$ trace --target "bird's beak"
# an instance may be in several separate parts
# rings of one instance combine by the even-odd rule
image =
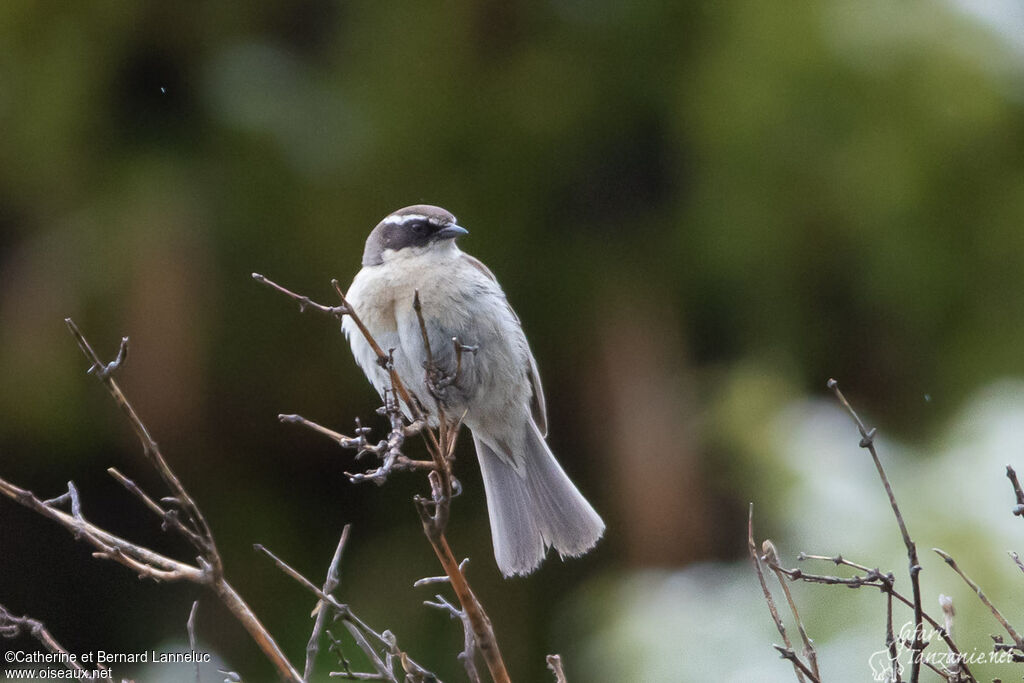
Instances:
[[[437,238],[443,239],[460,237],[460,236],[468,234],[468,230],[454,223],[449,225],[448,225],[441,229],[436,234]]]

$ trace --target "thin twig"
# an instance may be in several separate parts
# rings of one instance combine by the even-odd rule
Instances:
[[[1024,640],[1010,624],[992,602],[988,598],[984,593],[978,584],[973,581],[959,566],[953,557],[944,551],[938,548],[933,548],[933,551],[941,557],[964,581],[977,595],[981,601],[991,612],[996,619],[1003,627],[1018,647],[1024,649]]]
[[[914,637],[911,647],[911,666],[910,683],[918,683],[920,677],[921,653],[924,649],[923,636],[923,611],[919,578],[921,568],[915,544],[908,531],[891,486],[876,450],[874,440],[876,429],[868,430],[840,390],[837,381],[830,378],[827,385],[833,392],[843,407],[855,422],[861,436],[860,447],[868,449],[883,484],[898,525],[908,555],[910,579],[912,587],[914,618]]]
[[[164,530],[170,525],[179,533],[183,535],[196,547],[203,547],[203,541],[196,532],[183,524],[176,510],[167,510],[145,493],[138,485],[115,468],[111,467],[107,470],[110,475],[130,492],[141,500],[143,504],[161,518]]]
[[[140,574],[159,580],[187,579],[210,587],[222,602],[242,625],[274,666],[282,679],[298,683],[301,679],[276,642],[249,606],[224,577],[222,560],[210,528],[203,514],[168,463],[146,426],[113,377],[113,371],[121,367],[127,356],[127,339],[123,337],[117,358],[112,363],[104,364],[72,319],[67,318],[65,322],[86,357],[92,364],[90,370],[103,384],[131,424],[143,448],[144,454],[171,492],[172,496],[161,499],[173,501],[182,511],[184,519],[172,524],[177,530],[182,525],[192,532],[182,534],[199,552],[198,567],[179,562],[130,543],[84,522],[78,509],[74,490],[69,487],[72,503],[72,514],[69,519],[63,513],[43,505],[32,496],[18,501],[73,529],[76,535],[83,534],[98,550],[94,555],[119,562]],[[138,490],[137,494],[152,511],[161,507]],[[176,519],[168,511],[163,514],[165,521]]]
[[[797,672],[797,676],[799,680],[803,680],[801,674],[806,675],[808,679],[815,681],[819,680],[814,677],[814,673],[802,662],[791,647],[784,647],[777,645],[772,645],[780,654],[781,658],[789,660],[793,665]]]
[[[197,600],[193,602],[187,622],[187,633],[191,651],[197,652],[197,643],[195,622],[199,601]],[[201,683],[201,676],[198,658],[195,664],[195,679],[196,683]]]
[[[798,628],[804,647],[803,653],[815,678],[820,680],[820,673],[818,668],[816,652],[812,642],[807,634],[796,604],[793,598],[787,582],[783,579],[784,575],[779,566],[778,552],[772,540],[765,540],[762,545],[765,561],[774,572],[785,595]]]
[[[376,665],[379,661],[378,673],[390,673],[390,669],[384,663],[365,636],[371,636],[381,644],[394,650],[394,654],[400,654],[413,670],[420,670],[425,675],[435,676],[409,658],[405,653],[398,650],[393,635],[388,638],[388,631],[378,633],[357,616],[348,605],[340,602],[332,595],[325,592],[271,551],[261,544],[254,544],[254,549],[261,552],[274,562],[279,569],[315,595],[324,603],[334,609],[350,633],[354,629],[361,633],[357,638],[353,632],[357,644]],[[392,677],[384,680],[393,680]]]
[[[173,559],[110,533],[92,524],[79,515],[69,514],[45,504],[30,491],[18,487],[0,477],[0,493],[43,516],[56,522],[67,529],[78,539],[83,539],[97,549],[97,556],[113,560],[132,569],[141,577],[161,581],[185,580],[205,584],[209,582],[209,575],[201,568]]]
[[[472,625],[469,621],[466,613],[453,605],[441,595],[435,595],[436,602],[424,601],[424,605],[448,612],[451,617],[459,620],[463,624],[464,640],[464,648],[457,658],[462,661],[468,677],[471,683],[480,683],[480,678],[475,664],[474,657],[476,646]]]
[[[413,587],[419,587],[432,584],[441,583],[450,583],[450,578],[446,575],[439,576],[425,577],[414,582]],[[459,570],[465,573],[465,569],[469,562],[469,557],[463,559],[459,566]]]
[[[894,588],[894,575],[890,572],[883,573],[878,569],[871,569],[863,565],[848,560],[839,555],[833,557],[800,553],[798,560],[823,560],[865,571],[867,575],[848,578],[810,574],[799,569],[781,569],[792,580],[800,580],[813,583],[843,585],[855,588],[863,586],[876,587],[908,607],[913,608],[913,601],[902,594]],[[943,640],[959,664],[962,672],[970,682],[975,680],[960,650],[945,627],[923,610],[922,617]]]
[[[812,681],[817,682],[817,678],[799,659],[792,650],[792,645],[765,579],[761,564],[761,560],[756,547],[753,532],[753,503],[749,505],[748,520],[748,551],[760,584],[773,621],[785,644],[785,648],[775,645],[785,659],[789,659],[794,667],[794,671],[799,681],[803,682],[805,672]]]
[[[886,631],[885,642],[889,655],[893,683],[901,683],[902,679],[901,674],[901,666],[898,660],[898,652],[897,641],[894,633],[893,618],[893,595],[891,590],[886,592]]]
[[[316,616],[315,623],[308,642],[306,652],[306,658],[303,676],[303,681],[309,681],[312,674],[317,654],[319,650],[319,642],[328,619],[329,610],[327,603],[319,600],[315,608]],[[322,592],[330,596],[340,583],[340,561],[349,536],[351,525],[346,524],[343,528],[338,544],[329,566]]]
[[[65,322],[88,360],[93,363],[88,372],[93,372],[104,385],[121,410],[126,415],[142,446],[144,453],[168,487],[185,514],[188,524],[201,540],[199,550],[209,556],[216,572],[221,571],[219,554],[216,549],[212,533],[203,515],[176,475],[171,469],[158,446],[135,409],[129,402],[113,377],[113,370],[120,367],[127,355],[127,337],[123,338],[117,359],[109,364],[104,364],[72,319],[66,317]]]

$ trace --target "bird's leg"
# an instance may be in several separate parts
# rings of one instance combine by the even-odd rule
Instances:
[[[455,357],[454,370],[450,374],[442,372],[433,361],[428,361],[429,367],[426,367],[427,373],[427,385],[432,395],[440,401],[449,387],[453,385],[457,386],[462,373],[462,363],[464,353],[476,353],[479,347],[475,345],[466,345],[461,343],[458,337],[452,337],[452,343]]]

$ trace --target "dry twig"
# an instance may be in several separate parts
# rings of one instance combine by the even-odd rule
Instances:
[[[791,662],[798,681],[804,682],[805,675],[814,683],[819,683],[819,679],[799,658],[792,649],[792,645],[765,579],[761,564],[761,558],[758,554],[753,532],[753,503],[749,505],[748,520],[748,552],[751,558],[773,621],[786,646],[772,645],[779,651],[781,656]]]
[[[791,610],[804,646],[803,652],[815,679],[821,680],[817,660],[817,655],[812,642],[807,634],[796,604],[787,583],[784,579],[785,574],[779,566],[778,553],[772,540],[765,540],[762,545],[763,555],[766,562],[775,574],[784,593]]]
[[[377,632],[355,614],[347,604],[342,603],[329,593],[316,586],[307,578],[261,544],[255,544],[254,549],[261,552],[273,561],[278,568],[314,594],[319,600],[317,608],[322,611],[333,610],[336,619],[340,620],[377,670],[372,675],[349,671],[341,672],[332,672],[332,676],[362,680],[382,680],[397,681],[393,668],[393,659],[397,659],[406,675],[406,680],[410,683],[430,683],[438,680],[435,675],[418,664],[397,647],[397,638],[389,631]],[[371,641],[375,642],[387,652],[387,658],[383,660]],[[343,530],[342,539],[339,543],[339,549],[343,547],[343,543],[346,535]],[[340,558],[340,551],[336,549],[335,558]],[[307,658],[310,651],[307,645]]]
[[[854,421],[861,436],[860,446],[868,450],[884,487],[906,548],[909,562],[909,573],[912,587],[914,618],[914,637],[911,646],[911,666],[910,683],[918,683],[920,677],[921,653],[924,649],[923,636],[923,611],[919,578],[921,568],[918,558],[916,546],[909,533],[889,481],[876,450],[874,440],[876,429],[868,430],[840,390],[837,381],[830,378],[827,385]]]
[[[114,378],[114,371],[120,368],[127,358],[128,338],[123,338],[116,359],[104,364],[71,318],[65,322],[91,365],[88,371],[99,379],[128,419],[142,446],[145,457],[157,471],[172,495],[160,499],[174,504],[174,509],[166,509],[145,493],[133,482],[116,470],[110,473],[162,520],[165,526],[181,534],[199,552],[195,564],[178,561],[110,533],[87,521],[82,513],[77,491],[70,481],[66,493],[44,502],[30,492],[0,478],[0,493],[67,528],[78,539],[84,540],[97,549],[93,556],[114,561],[127,567],[141,577],[161,581],[185,580],[209,587],[243,626],[273,665],[282,679],[298,683],[301,679],[268,631],[225,577],[221,557],[205,517],[168,464],[159,447]],[[58,508],[64,504],[70,504],[70,513]]]

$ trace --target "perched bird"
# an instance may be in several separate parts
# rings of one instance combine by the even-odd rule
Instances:
[[[519,321],[490,269],[457,247],[455,239],[468,233],[449,212],[436,206],[414,205],[391,213],[374,228],[367,239],[360,269],[345,297],[385,353],[393,349],[395,372],[411,394],[429,413],[438,399],[448,416],[464,416],[463,423],[471,430],[484,483],[496,562],[504,576],[528,574],[538,567],[550,546],[564,556],[578,556],[592,549],[604,532],[605,524],[562,469],[546,443],[547,423],[545,401],[535,360]],[[345,317],[342,325],[356,361],[380,394],[390,387],[389,376],[350,316]],[[440,392],[427,381],[428,354],[413,300],[418,292],[434,367],[454,381]],[[477,351],[463,354],[457,375],[454,338]]]

